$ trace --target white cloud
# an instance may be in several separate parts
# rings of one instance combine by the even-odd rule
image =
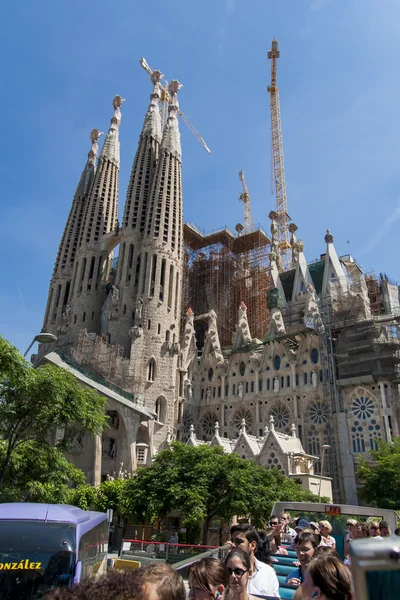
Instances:
[[[312,0],[310,7],[311,11],[316,12],[320,12],[324,7],[326,5],[331,1],[329,0]]]

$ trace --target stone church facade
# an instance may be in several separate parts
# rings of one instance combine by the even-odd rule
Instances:
[[[268,273],[270,284],[266,292],[268,316],[264,331],[253,338],[246,303],[238,301],[236,325],[231,346],[220,345],[219,303],[198,316],[184,302],[186,252],[184,234],[178,92],[181,86],[176,80],[169,85],[168,119],[162,124],[159,107],[162,90],[160,71],[151,74],[153,88],[132,167],[121,225],[118,221],[119,165],[120,159],[119,136],[123,99],[117,95],[113,101],[114,112],[100,155],[98,151],[99,129],[91,132],[91,148],[73,199],[51,279],[43,329],[59,338],[52,348],[41,345],[33,363],[50,362],[73,373],[83,385],[93,387],[107,398],[109,425],[102,437],[78,439],[69,458],[86,472],[94,485],[109,477],[127,477],[140,465],[148,465],[158,450],[175,438],[194,444],[209,442],[294,476],[302,475],[332,477],[334,501],[357,503],[356,463],[359,455],[368,456],[379,440],[399,434],[399,379],[398,292],[383,279],[378,285],[379,312],[371,285],[350,255],[338,257],[329,230],[325,237],[325,250],[319,261],[307,263],[303,244],[292,236],[292,266],[282,271],[273,212],[270,238],[263,234],[270,245]],[[322,475],[320,459],[323,445],[329,445]],[[201,341],[195,327],[202,322]],[[113,258],[118,246],[118,259]]]

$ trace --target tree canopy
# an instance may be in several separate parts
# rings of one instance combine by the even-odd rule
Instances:
[[[151,466],[139,468],[135,476],[126,481],[120,504],[121,512],[137,521],[148,522],[165,518],[171,510],[179,510],[184,518],[184,525],[189,528],[194,528],[203,522],[203,543],[207,542],[207,532],[211,519],[218,517],[228,521],[235,515],[250,516],[255,527],[262,526],[268,518],[274,501],[282,500],[291,501],[317,501],[317,497],[276,469],[271,470],[266,467],[262,467],[251,461],[241,459],[236,453],[225,454],[221,448],[204,445],[193,447],[175,441],[170,448],[157,454]]]
[[[71,373],[51,365],[44,365],[34,370],[13,345],[0,336],[0,499],[7,498],[48,501],[53,492],[62,502],[69,484],[78,484],[84,482],[84,475],[64,458],[62,452],[70,449],[79,433],[87,432],[91,435],[100,434],[106,423],[104,408],[106,400],[95,391],[82,388]]]
[[[394,438],[392,442],[379,441],[378,451],[371,451],[372,462],[361,457],[357,473],[361,486],[359,490],[359,497],[364,502],[381,508],[396,509],[400,506],[400,438]]]

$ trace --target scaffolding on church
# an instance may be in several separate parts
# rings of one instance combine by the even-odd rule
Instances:
[[[242,301],[246,304],[250,330],[253,338],[264,339],[266,332],[268,318],[267,297],[267,290],[272,286],[268,256],[269,239],[263,229],[258,226],[251,229],[247,234],[235,236],[230,230],[226,228],[207,234],[201,233],[193,224],[184,224],[185,270],[183,297],[184,309],[190,306],[196,315],[204,314],[214,309],[218,317],[218,328],[221,346],[227,347],[232,345],[232,337],[236,328],[238,307]]]

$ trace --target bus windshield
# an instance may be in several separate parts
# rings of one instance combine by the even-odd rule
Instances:
[[[72,580],[76,558],[75,537],[75,525],[63,523],[10,520],[0,520],[0,600],[35,600],[43,597],[46,592],[57,587],[69,585]]]

